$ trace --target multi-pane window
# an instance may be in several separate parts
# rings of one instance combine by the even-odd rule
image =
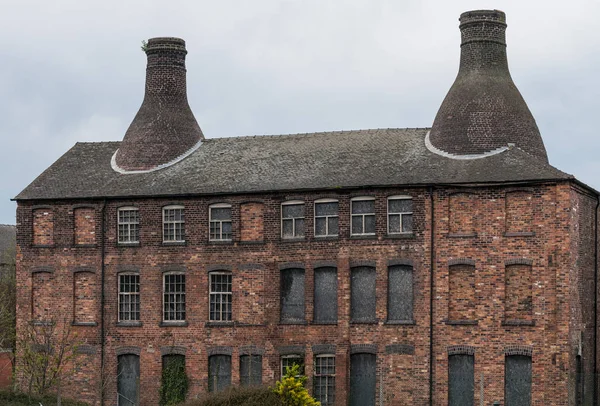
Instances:
[[[185,280],[185,274],[179,273],[168,273],[164,275],[163,304],[163,321],[185,321],[186,316],[185,289],[186,291]]]
[[[329,199],[316,200],[314,205],[315,211],[315,237],[333,237],[338,236],[338,200]]]
[[[227,204],[215,204],[210,206],[209,211],[209,239],[212,241],[228,241],[232,239],[231,205]]]
[[[209,392],[215,392],[222,391],[231,385],[231,356],[218,354],[219,355],[213,355],[209,357]]]
[[[351,235],[375,235],[375,200],[371,197],[359,197],[351,200]]]
[[[184,208],[183,206],[167,206],[163,208],[163,241],[168,242],[181,242],[185,241],[185,231]]]
[[[127,274],[119,274],[119,313],[118,318],[119,322],[138,321],[140,320],[140,279],[139,274]]]
[[[139,243],[139,212],[137,208],[130,207],[118,208],[118,243]]]
[[[240,383],[242,386],[257,385],[262,385],[262,355],[241,355],[240,358]]]
[[[289,355],[285,355],[281,357],[281,376],[285,375],[288,368],[290,368],[294,365],[299,365],[299,375],[304,375],[304,356],[299,354],[291,354]]]
[[[335,355],[317,355],[315,359],[314,374],[314,396],[316,400],[320,402],[322,406],[331,405],[335,404]]]
[[[281,299],[281,322],[303,322],[305,319],[305,293],[304,278],[305,274],[303,269],[292,268],[294,269],[286,269],[281,271],[281,283],[280,287]]]
[[[211,321],[232,321],[232,277],[231,273],[221,272],[212,272],[210,275],[210,290],[209,294],[210,298],[210,313],[209,317]]]
[[[282,238],[303,238],[305,234],[304,230],[305,204],[301,201],[290,201],[282,204],[281,208],[282,216]]]
[[[411,233],[413,228],[413,221],[412,198],[405,196],[395,196],[388,198],[388,234]]]

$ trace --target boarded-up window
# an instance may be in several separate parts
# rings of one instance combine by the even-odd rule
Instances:
[[[225,389],[231,385],[231,355],[213,355],[209,357],[209,392],[215,392],[220,391]]]
[[[533,207],[532,194],[525,191],[519,191],[515,192],[506,193],[506,233],[523,233],[532,232]]]
[[[364,266],[351,268],[351,320],[354,322],[376,322],[376,271],[374,267]]]
[[[54,227],[54,220],[53,211],[49,209],[37,209],[33,211],[33,245],[54,245],[54,235],[53,231]]]
[[[182,385],[181,383],[186,374],[185,356],[178,354],[170,354],[162,356],[162,374],[161,383],[162,387],[161,396],[161,404],[166,404],[164,394],[168,394],[170,401],[178,404],[185,401],[187,390],[187,385]]]
[[[92,245],[96,243],[95,228],[95,208],[78,208],[74,210],[74,239],[76,245]]]
[[[240,358],[240,383],[242,386],[257,385],[262,385],[262,355],[241,355]]]
[[[532,380],[531,357],[523,355],[510,355],[505,357],[505,406],[527,406],[531,405],[531,390]]]
[[[74,321],[80,323],[92,323],[96,321],[96,275],[91,272],[78,272],[74,274]]]
[[[328,323],[328,322],[337,322],[337,312],[338,308],[337,303],[337,270],[333,267],[324,267],[315,269],[314,280],[314,322]]]
[[[449,232],[452,234],[467,235],[476,233],[476,223],[478,216],[477,199],[475,194],[469,193],[456,193],[449,196]]]
[[[474,356],[466,354],[449,355],[449,372],[448,383],[449,387],[448,394],[448,406],[474,406]]]
[[[253,202],[241,205],[240,211],[241,223],[241,241],[262,241],[264,238],[264,204]]]
[[[281,271],[281,321],[289,321],[287,322],[301,321],[305,321],[305,301],[304,270],[302,269],[292,268],[294,269],[286,269]]]
[[[461,264],[449,266],[449,291],[448,314],[448,319],[452,321],[465,320],[475,320],[475,267],[471,265]]]
[[[58,303],[60,299],[60,294],[54,282],[54,275],[50,272],[36,272],[32,274],[32,319],[35,321],[48,321],[52,320],[53,316],[54,305]]]
[[[507,266],[505,270],[505,320],[531,320],[533,312],[532,295],[532,267],[529,265],[516,264]]]
[[[388,321],[413,321],[413,267],[405,265],[391,266],[388,269]]]
[[[135,406],[139,404],[139,395],[140,365],[139,356],[135,354],[126,354],[118,356],[117,377],[117,384],[118,406]]]
[[[350,378],[350,385],[349,406],[375,406],[376,382],[376,355],[367,353],[357,353],[351,355]]]

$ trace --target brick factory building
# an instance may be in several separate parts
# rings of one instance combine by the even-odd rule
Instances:
[[[186,94],[185,41],[175,38],[150,38],[145,49],[148,58],[145,100],[121,142],[78,143],[17,196],[18,328],[66,317],[85,344],[79,349],[84,360],[67,391],[71,396],[99,405],[158,405],[161,370],[170,359],[184,359],[190,382],[189,398],[232,385],[273,384],[287,364],[302,363],[311,393],[325,405],[373,406],[378,405],[596,405],[597,333],[597,191],[550,165],[536,122],[510,76],[507,63],[504,12],[481,10],[460,15],[461,53],[459,73],[430,128],[368,130],[230,138],[205,138],[189,107]]]

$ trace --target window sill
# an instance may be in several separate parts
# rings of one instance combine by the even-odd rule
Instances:
[[[360,239],[368,240],[372,240],[377,239],[377,235],[375,234],[366,234],[364,235],[350,235],[349,239],[354,240],[362,240]]]
[[[374,319],[372,320],[352,320],[351,319],[350,324],[362,324],[371,325],[378,324],[378,321]]]
[[[502,323],[503,326],[535,326],[535,320],[503,320]]]
[[[279,325],[306,325],[308,324],[306,320],[280,320]]]
[[[209,240],[208,239],[207,244],[212,245],[233,245],[235,241],[231,240]]]
[[[142,327],[143,325],[144,324],[140,321],[120,321],[122,322],[117,322],[116,325],[118,327]]]
[[[314,241],[326,241],[339,240],[339,235],[332,235],[328,236],[314,236]]]
[[[116,246],[121,248],[126,247],[140,247],[141,245],[139,241],[137,242],[118,242],[117,241]]]
[[[164,246],[186,246],[188,242],[184,241],[162,241],[161,245]]]
[[[98,325],[97,322],[75,322],[75,321],[70,324],[73,326],[80,326],[95,327]]]
[[[444,320],[445,324],[450,325],[478,325],[478,320]]]
[[[97,244],[73,244],[72,247],[75,248],[97,248]]]
[[[506,232],[505,234],[504,232],[504,237],[528,237],[537,235],[534,233],[536,232]]]
[[[232,321],[209,321],[211,322],[206,322],[204,326],[207,327],[235,327],[236,325],[236,323]]]
[[[290,243],[305,242],[306,240],[306,238],[305,237],[293,238],[283,238],[283,236],[280,240],[280,242],[285,243]]]
[[[55,246],[55,244],[32,244],[32,248],[54,248]]]
[[[415,234],[411,232],[412,233],[407,233],[391,234],[387,234],[385,237],[384,235],[384,239],[411,239],[415,238]]]
[[[477,233],[448,233],[447,236],[449,238],[473,238],[477,237]]]
[[[336,321],[313,321],[309,324],[314,325],[333,325],[337,326],[338,324],[338,322]]]
[[[188,322],[186,321],[163,321],[159,323],[159,327],[186,327],[188,326]]]
[[[259,240],[255,241],[240,241],[239,244],[242,245],[261,245],[265,243],[265,241],[263,240]]]
[[[383,323],[386,325],[416,325],[416,321],[414,320],[389,320]]]

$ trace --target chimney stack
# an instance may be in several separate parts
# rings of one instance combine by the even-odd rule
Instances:
[[[461,43],[461,55],[458,75],[442,104],[436,116],[429,135],[429,142],[434,149],[456,157],[481,156],[498,151],[513,144],[525,151],[547,162],[546,151],[539,130],[531,113],[510,75],[506,53],[506,17],[504,12],[496,10],[478,10],[463,13],[460,17]]]
[[[204,138],[201,130],[189,106],[187,98],[185,57],[187,53],[184,40],[177,38],[163,37],[149,39],[144,50],[147,56],[147,63],[145,93],[141,107],[130,125],[120,146],[113,159],[113,167],[121,172],[142,171],[158,169],[184,157],[196,148]]]

